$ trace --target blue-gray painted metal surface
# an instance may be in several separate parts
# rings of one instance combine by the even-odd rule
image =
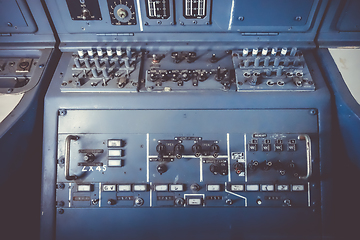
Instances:
[[[54,49],[55,45],[55,39],[41,1],[11,0],[13,1],[1,1],[0,54],[1,67],[0,75],[1,79],[0,94],[23,94],[21,100],[7,117],[0,123],[0,149],[1,157],[0,188],[3,193],[12,196],[12,201],[8,201],[5,197],[1,199],[2,211],[1,219],[2,223],[1,229],[3,236],[16,239],[24,238],[24,232],[35,238],[39,238],[39,223],[40,179],[42,136],[43,99],[60,55],[59,51]],[[31,183],[30,192],[26,189],[20,192],[14,187],[27,183]],[[18,231],[20,225],[24,231]],[[30,67],[30,71],[26,70]]]
[[[100,15],[96,10],[92,15],[87,11],[70,13],[68,1],[46,1],[61,41],[60,48],[63,53],[45,99],[41,216],[41,239],[123,238],[179,239],[183,238],[232,239],[334,239],[340,231],[335,228],[341,225],[333,208],[342,205],[334,187],[336,158],[333,154],[335,123],[332,98],[317,62],[326,65],[318,59],[315,42],[320,23],[326,10],[331,14],[338,1],[304,1],[300,4],[291,4],[286,1],[207,1],[206,11],[209,15],[186,18],[183,11],[183,1],[169,1],[170,17],[164,15],[158,19],[149,19],[144,1],[115,2],[103,1],[90,1],[89,9],[99,3]],[[286,88],[282,88],[283,66],[287,66],[289,56],[303,59],[298,79],[286,82]],[[256,81],[243,81],[244,73],[239,71],[243,65],[253,74],[261,67],[269,65],[277,71],[261,72]],[[278,160],[298,166],[297,172],[274,168]],[[277,89],[271,89],[272,84],[264,84],[265,74],[277,80]],[[298,66],[293,59],[288,70],[297,74]],[[238,62],[234,53],[241,54],[245,58]],[[200,76],[204,68],[208,75],[205,80]],[[275,143],[287,150],[277,152]],[[323,62],[331,59],[320,52]],[[107,140],[122,140],[114,143],[110,147]],[[180,145],[179,150],[163,150]],[[270,63],[265,63],[266,56],[272,56]],[[282,192],[287,186],[296,190]],[[134,54],[139,56],[139,62],[133,61]],[[296,8],[290,11],[282,5]],[[289,53],[296,47],[300,52]],[[197,155],[199,144],[203,150]],[[307,83],[309,88],[301,89]],[[180,60],[177,54],[184,55]]]

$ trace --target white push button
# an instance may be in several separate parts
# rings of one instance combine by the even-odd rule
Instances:
[[[155,191],[168,191],[168,185],[156,185],[155,187]]]
[[[113,185],[103,185],[103,191],[106,192],[116,191],[116,185],[115,184]]]
[[[112,140],[108,140],[108,147],[123,147],[123,141],[120,139],[110,139]]]
[[[274,185],[261,185],[261,191],[274,191]]]
[[[124,185],[118,185],[118,191],[124,192],[128,192],[131,191],[131,185],[126,185],[128,184]]]
[[[147,191],[147,185],[143,184],[139,184],[141,185],[134,185],[134,191]]]
[[[108,159],[108,166],[111,167],[120,167],[124,164],[122,164],[122,160],[114,160],[110,159],[109,161]]]
[[[170,191],[184,191],[183,185],[181,184],[174,184],[170,185]]]
[[[207,185],[207,191],[220,191],[220,185],[218,184],[214,184],[210,185],[211,184]]]
[[[246,185],[246,190],[249,191],[259,191],[259,185]]]
[[[237,185],[233,184],[235,185],[231,185],[231,191],[244,191],[244,185],[240,184],[241,185]]]
[[[280,191],[289,191],[289,185],[277,185],[277,190]]]
[[[80,192],[87,192],[91,191],[91,185],[78,185],[77,187],[77,191]]]
[[[111,157],[121,157],[122,155],[122,150],[120,149],[113,149],[108,151],[108,156]]]
[[[292,191],[304,191],[305,189],[304,185],[292,185]]]

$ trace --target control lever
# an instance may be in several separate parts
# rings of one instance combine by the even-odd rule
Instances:
[[[80,137],[78,136],[72,135],[70,135],[66,137],[65,144],[65,178],[68,180],[75,180],[79,177],[75,175],[70,176],[69,172],[70,170],[70,146],[71,140],[77,141]]]

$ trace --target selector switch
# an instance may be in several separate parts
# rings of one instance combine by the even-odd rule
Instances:
[[[92,153],[88,153],[84,156],[83,160],[84,158],[84,161],[91,162],[93,162],[95,159],[95,155]]]

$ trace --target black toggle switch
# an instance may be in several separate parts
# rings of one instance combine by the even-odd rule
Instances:
[[[194,62],[196,57],[196,53],[194,52],[189,52],[185,57],[185,58],[188,63],[190,63]]]
[[[219,61],[219,58],[216,57],[216,54],[212,54],[212,58],[211,56],[210,61],[211,63],[215,63]]]
[[[184,151],[184,146],[181,144],[179,143],[175,145],[174,150],[174,151],[176,158],[180,159],[181,157],[182,159],[182,155]]]
[[[220,148],[217,144],[213,144],[211,147],[211,151],[213,155],[215,158],[218,157],[220,149]]]
[[[192,147],[192,150],[196,157],[200,157],[201,156],[201,152],[202,150],[201,145],[196,143],[196,145],[195,143]]]

